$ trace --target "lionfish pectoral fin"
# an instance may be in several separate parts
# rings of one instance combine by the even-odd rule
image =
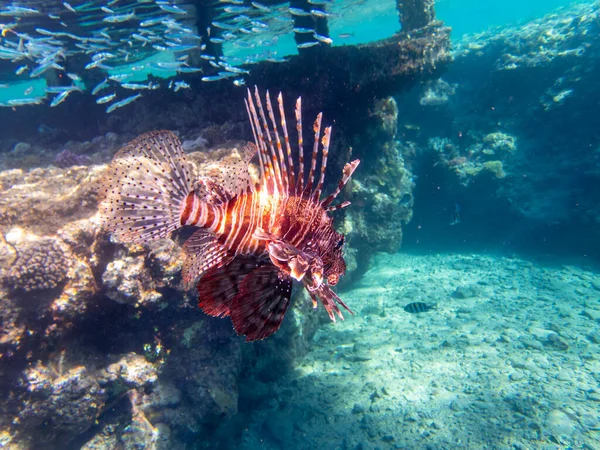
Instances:
[[[182,277],[185,283],[191,282],[210,269],[222,267],[230,262],[234,257],[228,253],[226,248],[220,244],[215,236],[207,230],[199,229],[190,236],[183,245],[184,256],[184,260],[182,272]]]
[[[272,263],[283,272],[298,281],[301,281],[310,268],[310,262],[309,258],[295,247],[281,240],[268,242],[267,251]]]
[[[208,270],[200,280],[197,286],[199,297],[199,305],[206,314],[217,317],[225,317],[230,315],[231,301],[240,293],[240,284],[245,277],[262,264],[265,264],[255,257],[237,257],[227,265],[220,267],[214,267]]]
[[[229,308],[232,321],[235,331],[240,335],[246,335],[246,342],[264,339],[279,329],[290,302],[292,286],[291,278],[272,265],[266,264],[255,269],[243,279],[239,286],[239,292],[231,301]]]

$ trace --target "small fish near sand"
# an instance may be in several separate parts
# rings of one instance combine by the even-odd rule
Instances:
[[[296,101],[295,111],[297,139],[296,159],[293,154],[285,118],[282,95],[277,96],[277,104],[273,105],[268,91],[263,99],[256,87],[254,92],[248,91],[245,103],[255,142],[246,144],[244,161],[225,169],[219,181],[206,178],[192,180],[181,142],[171,131],[157,131],[143,134],[118,152],[108,170],[99,193],[101,200],[100,211],[104,228],[119,241],[142,244],[152,240],[166,238],[173,232],[185,226],[195,227],[196,231],[184,243],[183,280],[189,283],[198,279],[199,305],[207,315],[230,318],[236,332],[250,341],[264,339],[279,329],[290,302],[293,280],[300,282],[307,291],[315,308],[319,299],[333,322],[337,316],[343,319],[339,306],[353,313],[332,289],[347,269],[343,256],[344,236],[335,231],[330,212],[349,206],[349,201],[331,205],[342,191],[359,164],[359,159],[346,164],[335,191],[321,199],[332,131],[329,125],[321,135],[322,113],[318,115],[312,127],[314,138],[312,153],[305,162],[300,98]],[[248,170],[249,161],[256,156],[260,170],[261,182],[253,183]]]
[[[414,302],[407,304],[403,309],[407,312],[411,314],[414,314],[426,312],[436,309],[436,305],[422,302]]]

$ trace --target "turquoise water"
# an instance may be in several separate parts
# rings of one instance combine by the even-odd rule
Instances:
[[[490,27],[509,25],[515,25],[541,17],[546,14],[550,13],[558,8],[579,3],[586,3],[586,1],[552,0],[487,0],[483,1],[477,0],[442,0],[436,2],[436,15],[453,29],[452,39],[458,39],[467,33],[477,33],[485,30]]]

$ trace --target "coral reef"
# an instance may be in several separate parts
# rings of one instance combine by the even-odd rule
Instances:
[[[368,268],[369,260],[372,253],[377,251],[396,252],[402,243],[402,226],[411,220],[413,203],[412,192],[414,185],[411,171],[406,167],[400,144],[396,139],[397,131],[398,109],[396,102],[391,96],[374,102],[365,134],[355,136],[350,142],[352,153],[361,157],[362,164],[349,187],[350,197],[354,205],[346,211],[340,230],[347,235],[350,248],[349,266],[356,269],[355,273],[342,281],[346,283],[359,276]]]
[[[504,178],[506,174],[504,170],[504,166],[511,163],[511,158],[517,150],[516,137],[499,131],[480,137],[478,133],[469,132],[467,139],[462,140],[458,146],[453,144],[449,138],[436,137],[428,139],[428,148],[436,153],[438,160],[436,164],[441,164],[456,174],[464,185],[469,185],[477,175],[489,174],[498,179]],[[468,143],[470,141],[474,142],[464,148],[459,145]]]
[[[214,432],[218,424],[238,414],[240,374],[261,383],[290,369],[294,359],[305,353],[322,316],[311,311],[309,298],[298,295],[276,338],[244,347],[226,321],[207,317],[196,308],[194,286],[185,286],[181,279],[182,255],[179,243],[169,240],[156,241],[144,246],[112,243],[98,226],[96,189],[107,166],[52,168],[1,171],[2,202],[0,208],[0,319],[3,325],[0,334],[0,380],[12,393],[0,401],[0,440],[10,448],[133,448],[182,449],[186,442]],[[218,175],[221,163],[242,157],[237,145],[188,154],[196,175]]]
[[[453,61],[443,76],[443,83],[428,82],[413,90],[395,96],[399,106],[399,136],[405,161],[420,169],[415,173],[425,183],[417,183],[416,196],[424,207],[415,236],[428,237],[431,243],[447,233],[455,204],[463,205],[462,218],[467,218],[468,228],[487,229],[486,237],[497,240],[499,246],[512,245],[518,242],[543,246],[552,241],[569,252],[584,251],[588,256],[591,249],[599,248],[600,240],[594,230],[598,225],[600,197],[599,191],[590,187],[600,184],[597,149],[600,145],[598,134],[597,99],[600,95],[598,80],[600,76],[598,19],[600,15],[598,3],[581,3],[561,10],[535,21],[496,29],[463,38],[452,50]],[[452,87],[446,97],[436,92]],[[434,208],[437,212],[425,211]]]

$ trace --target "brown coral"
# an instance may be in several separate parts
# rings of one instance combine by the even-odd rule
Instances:
[[[55,239],[49,238],[45,238],[30,242],[17,249],[17,257],[12,266],[6,275],[3,281],[10,290],[20,290],[28,292],[55,288],[67,278],[69,267],[69,260],[65,256],[65,250],[61,244]]]

